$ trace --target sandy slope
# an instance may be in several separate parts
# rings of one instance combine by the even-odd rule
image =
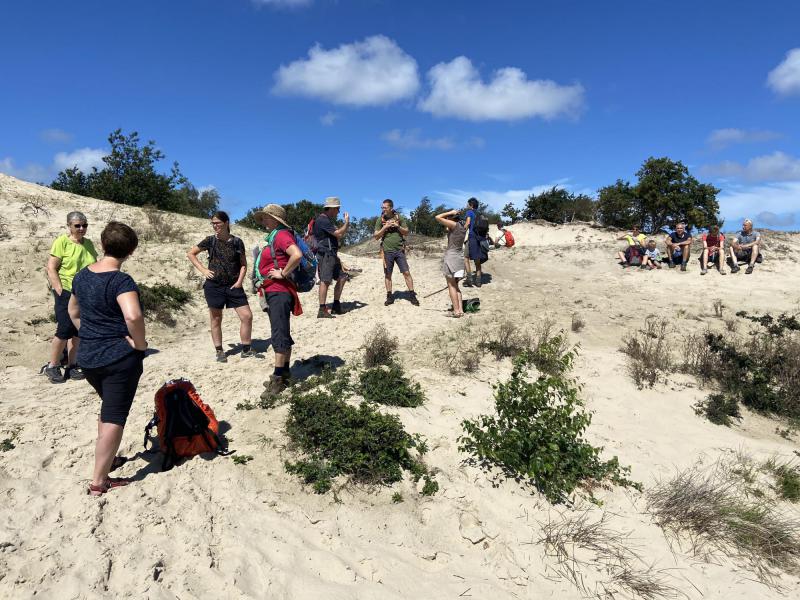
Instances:
[[[256,398],[270,369],[270,359],[214,363],[202,295],[185,259],[185,249],[211,231],[206,221],[176,217],[185,242],[146,241],[125,268],[141,283],[165,279],[196,291],[178,328],[150,327],[147,337],[158,352],[149,357],[123,443],[123,454],[132,455],[141,448],[142,429],[151,414],[153,393],[167,377],[187,376],[230,428],[228,435],[238,453],[256,457],[241,467],[224,458],[196,458],[164,474],[156,458],[140,458],[124,466],[121,473],[139,480],[98,500],[84,495],[91,467],[98,400],[84,381],[54,386],[35,374],[45,355],[53,324],[25,324],[51,312],[42,267],[68,210],[84,210],[91,221],[89,237],[96,241],[103,224],[112,216],[147,231],[147,219],[141,210],[55,192],[0,175],[0,195],[11,237],[0,241],[0,391],[0,439],[17,430],[16,449],[0,454],[0,598],[92,598],[580,598],[568,583],[552,578],[553,559],[545,557],[540,543],[541,524],[570,509],[552,506],[510,481],[494,487],[482,472],[462,464],[457,442],[461,420],[491,410],[491,383],[509,374],[509,363],[487,358],[475,376],[455,378],[434,368],[430,349],[459,327],[491,327],[503,316],[534,325],[549,316],[568,329],[573,311],[583,315],[587,328],[570,338],[582,347],[577,369],[588,405],[596,413],[588,436],[633,469],[633,477],[646,485],[702,457],[714,458],[727,448],[744,448],[761,457],[798,448],[774,433],[775,423],[749,414],[736,429],[719,428],[695,416],[690,406],[705,394],[689,377],[677,376],[651,390],[638,391],[627,376],[619,347],[623,333],[640,327],[646,314],[666,315],[678,333],[723,327],[711,309],[715,298],[724,300],[726,317],[734,308],[776,312],[798,309],[798,235],[774,235],[773,245],[783,244],[789,261],[767,261],[753,275],[699,276],[697,265],[688,272],[622,272],[612,260],[615,234],[583,225],[556,227],[538,224],[513,227],[519,248],[495,252],[486,267],[493,281],[468,295],[481,297],[483,310],[465,323],[446,318],[444,292],[424,300],[420,309],[401,299],[386,309],[379,262],[365,256],[349,259],[365,271],[348,285],[344,300],[356,303],[346,316],[319,324],[313,317],[315,300],[307,295],[305,315],[293,322],[297,360],[318,354],[355,360],[366,330],[379,321],[402,339],[402,360],[430,397],[424,408],[395,410],[410,431],[426,435],[431,449],[427,462],[438,471],[440,492],[431,499],[419,497],[410,481],[374,491],[347,486],[334,495],[315,496],[283,471],[285,405],[270,411],[236,411],[236,404]],[[752,574],[720,558],[717,565],[700,562],[676,548],[674,553],[646,513],[641,494],[615,489],[598,491],[614,527],[630,532],[648,564],[654,562],[688,598],[778,598],[778,593],[753,581]],[[443,287],[438,260],[409,257],[418,290],[423,295]],[[254,330],[260,348],[266,348],[268,321],[258,312]],[[223,324],[226,343],[236,344],[236,321],[228,316]],[[44,203],[51,216],[22,209],[31,198]],[[798,579],[786,576],[788,594],[798,593]],[[394,491],[403,493],[404,503],[390,502]],[[582,502],[575,510],[603,510]]]

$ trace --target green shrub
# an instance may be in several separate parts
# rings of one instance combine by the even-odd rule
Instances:
[[[363,347],[364,351],[364,366],[369,369],[381,365],[389,365],[393,363],[398,347],[398,338],[390,335],[387,330],[383,325],[377,325],[374,329],[366,334]]]
[[[324,386],[302,393],[292,392],[286,430],[291,443],[290,449],[301,452],[303,457],[295,461],[286,461],[285,465],[287,472],[301,476],[304,482],[312,484],[315,492],[324,493],[331,488],[333,477],[347,474],[356,483],[379,485],[388,485],[400,480],[404,470],[409,471],[416,482],[423,477],[430,478],[426,465],[410,453],[415,447],[419,451],[419,438],[408,434],[397,417],[380,413],[374,405],[364,401],[356,408],[342,400],[353,392],[349,386],[349,373],[341,368],[332,381]]]
[[[724,394],[711,394],[704,400],[699,401],[694,407],[695,414],[706,417],[711,422],[718,425],[731,426],[733,423],[732,419],[741,419],[741,414],[737,400]]]
[[[161,283],[151,286],[144,284],[139,284],[140,300],[144,314],[164,324],[171,326],[176,324],[174,313],[183,310],[185,304],[191,300],[191,293],[168,283]]]
[[[393,504],[402,503],[404,500],[402,494],[399,492],[394,492],[391,498]]]
[[[233,463],[238,465],[242,465],[246,464],[252,460],[253,460],[253,456],[249,455],[233,455],[232,458]]]
[[[426,399],[419,383],[412,383],[406,378],[400,365],[393,363],[388,366],[378,366],[360,373],[360,383],[358,391],[368,401],[390,406],[407,407],[417,407],[422,405]]]
[[[4,438],[0,443],[0,451],[6,452],[12,450],[16,447],[13,442],[13,438]]]
[[[764,464],[766,469],[771,472],[775,479],[775,490],[779,498],[792,502],[796,502],[800,500],[800,467],[795,463],[791,462],[780,463],[773,459]]]
[[[511,379],[496,386],[494,395],[496,415],[481,415],[475,420],[466,420],[461,423],[465,434],[459,438],[459,450],[472,456],[467,462],[477,463],[486,468],[493,466],[500,467],[506,476],[531,483],[553,503],[563,502],[579,485],[609,480],[616,484],[639,487],[627,478],[629,468],[621,467],[616,457],[604,462],[599,457],[601,449],[592,446],[582,437],[591,422],[591,414],[585,411],[579,396],[579,386],[565,376],[572,366],[576,351],[570,350],[549,367],[554,374],[542,375],[533,383],[526,379],[529,356],[523,355],[514,360],[514,369]],[[556,337],[543,346],[553,351],[560,342]]]

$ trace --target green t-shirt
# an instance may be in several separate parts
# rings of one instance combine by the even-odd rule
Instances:
[[[84,238],[82,244],[76,243],[70,239],[68,235],[64,234],[54,241],[49,254],[62,260],[58,273],[63,289],[71,292],[73,279],[76,274],[85,267],[96,262],[97,254],[92,242],[88,238]]]
[[[383,236],[382,245],[384,252],[395,252],[404,249],[404,240],[402,236],[396,228],[394,228],[387,231]],[[383,226],[382,219],[379,217],[376,221],[374,231],[377,233]],[[398,216],[398,222],[404,229],[406,226],[402,217]]]

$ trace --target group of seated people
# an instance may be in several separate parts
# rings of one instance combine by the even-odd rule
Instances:
[[[621,267],[639,266],[643,269],[661,269],[663,263],[667,263],[670,269],[680,265],[680,270],[685,272],[691,253],[694,239],[684,223],[678,223],[673,231],[664,237],[665,251],[663,255],[657,247],[657,241],[640,232],[639,226],[634,226],[631,232],[621,235],[616,239],[625,241],[629,244],[624,251],[617,252]],[[719,224],[712,224],[706,232],[701,234],[702,250],[700,257],[701,275],[707,274],[709,264],[715,266],[721,275],[725,275],[724,262],[729,262],[732,274],[740,271],[739,262],[747,263],[745,274],[752,274],[756,263],[762,262],[761,235],[753,229],[752,219],[744,219],[741,231],[735,234],[726,249],[726,236],[720,232]]]

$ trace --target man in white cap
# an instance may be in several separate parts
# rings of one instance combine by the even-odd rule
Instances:
[[[318,318],[332,318],[336,314],[343,314],[340,302],[342,291],[347,279],[343,275],[341,262],[338,256],[339,242],[345,234],[349,226],[349,215],[345,212],[343,216],[343,224],[337,228],[334,223],[342,205],[338,197],[329,197],[325,200],[323,212],[314,220],[313,233],[317,246],[316,251],[320,283],[319,288],[319,305]],[[327,306],[327,298],[328,288],[335,281],[333,304],[329,312]]]

